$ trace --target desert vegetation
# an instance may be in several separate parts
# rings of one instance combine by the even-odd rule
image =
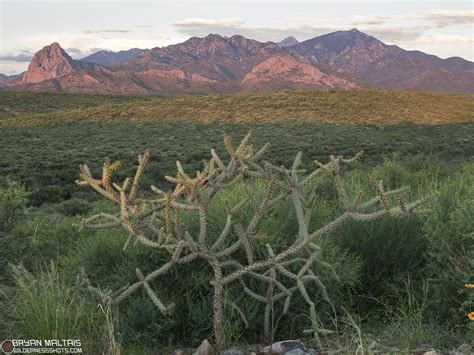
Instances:
[[[205,338],[217,340],[223,347],[266,345],[273,341],[300,338],[310,346],[347,352],[386,352],[411,351],[428,345],[447,352],[471,341],[473,328],[467,316],[472,306],[472,291],[463,287],[473,280],[474,165],[472,159],[473,112],[470,95],[447,95],[409,92],[372,91],[351,93],[309,92],[172,98],[31,93],[5,93],[1,94],[0,215],[0,246],[6,252],[0,260],[1,294],[0,335],[20,337],[81,337],[86,353],[121,353],[141,354],[171,351],[178,346],[196,347]],[[364,159],[351,159],[363,149]],[[333,223],[345,215],[344,223]]]
[[[2,106],[0,112],[0,127],[39,126],[83,122],[109,123],[130,122],[139,123],[154,122],[217,124],[298,124],[309,123],[387,125],[406,123],[429,124],[464,123],[472,122],[474,109],[473,94],[447,94],[413,91],[379,90],[362,90],[358,91],[288,91],[256,94],[244,93],[229,95],[162,96],[128,95],[81,94],[60,93],[2,92]]]

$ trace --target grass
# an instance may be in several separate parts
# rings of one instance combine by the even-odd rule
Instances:
[[[427,299],[430,291],[428,282],[422,285],[420,295],[416,293],[409,278],[402,283],[402,287],[398,288],[394,288],[394,293],[393,297],[396,303],[392,306],[388,306],[387,315],[393,326],[393,333],[403,340],[397,344],[404,348],[408,349],[431,340],[432,331],[429,327],[429,323],[425,318],[428,311],[428,303]]]
[[[344,92],[300,91],[254,94],[243,93],[230,95],[188,96],[167,97],[85,94],[1,92],[0,111],[0,127],[36,126],[78,122],[172,122],[253,124],[258,123],[309,123],[366,124],[397,124],[407,122],[422,124],[431,124],[473,122],[474,118],[474,94],[446,94],[409,91],[365,90]]]
[[[60,93],[37,92],[15,91],[2,91],[0,94],[0,119],[11,117],[19,117],[24,115],[28,115],[42,113],[48,114],[60,111],[75,109],[83,109],[89,107],[99,106],[105,104],[116,104],[126,102],[133,102],[138,101],[142,102],[152,98],[151,96],[147,97],[140,95],[118,95],[96,94],[84,94]]]
[[[64,276],[52,261],[50,266],[44,266],[39,269],[37,274],[33,274],[21,266],[12,266],[15,283],[12,289],[8,290],[3,289],[2,303],[9,309],[8,322],[9,327],[5,331],[7,337],[18,339],[80,339],[85,352],[98,351],[103,345],[99,334],[106,329],[102,319],[87,294],[81,294],[81,290],[75,288],[65,280]]]

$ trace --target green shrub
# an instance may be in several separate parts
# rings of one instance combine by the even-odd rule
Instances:
[[[6,178],[5,186],[0,186],[0,231],[7,231],[13,228],[20,220],[23,217],[28,199],[29,194],[24,185]]]
[[[436,188],[440,193],[437,203],[433,205],[427,221],[424,226],[424,231],[429,242],[426,252],[428,263],[426,267],[425,274],[433,285],[430,294],[429,305],[433,311],[432,318],[440,322],[449,323],[455,327],[466,329],[468,321],[466,315],[469,310],[466,306],[470,290],[464,288],[464,284],[471,283],[474,279],[474,164],[467,164],[452,176],[438,182],[434,181],[427,188]]]
[[[45,210],[35,210],[31,209],[24,214],[20,223],[10,230],[0,234],[0,246],[1,250],[8,250],[8,254],[0,259],[0,278],[4,278],[9,279],[11,273],[7,272],[7,265],[10,263],[22,263],[27,269],[32,270],[42,265],[50,260],[55,260],[61,267],[69,254],[74,253],[76,245],[80,239],[84,237],[73,224],[76,220],[70,217],[65,217],[60,214]]]
[[[66,200],[55,206],[55,208],[58,212],[63,214],[67,216],[78,216],[84,215],[90,211],[93,205],[88,201],[80,198],[72,198],[67,200]]]

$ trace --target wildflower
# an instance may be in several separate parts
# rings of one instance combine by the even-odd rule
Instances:
[[[465,284],[464,287],[467,288],[474,288],[474,284]]]
[[[469,314],[468,312],[468,318],[473,321],[474,321],[474,312],[470,312]]]

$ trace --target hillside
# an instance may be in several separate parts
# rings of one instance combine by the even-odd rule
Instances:
[[[459,123],[474,122],[474,94],[448,94],[402,91],[368,90],[364,91],[340,92],[300,91],[253,94],[244,93],[229,95],[161,97],[136,95],[106,95],[51,93],[2,92],[0,104],[0,127],[7,127],[52,125],[73,122],[168,122],[217,123],[260,123],[326,123],[349,124],[395,124],[409,122],[421,124]]]

